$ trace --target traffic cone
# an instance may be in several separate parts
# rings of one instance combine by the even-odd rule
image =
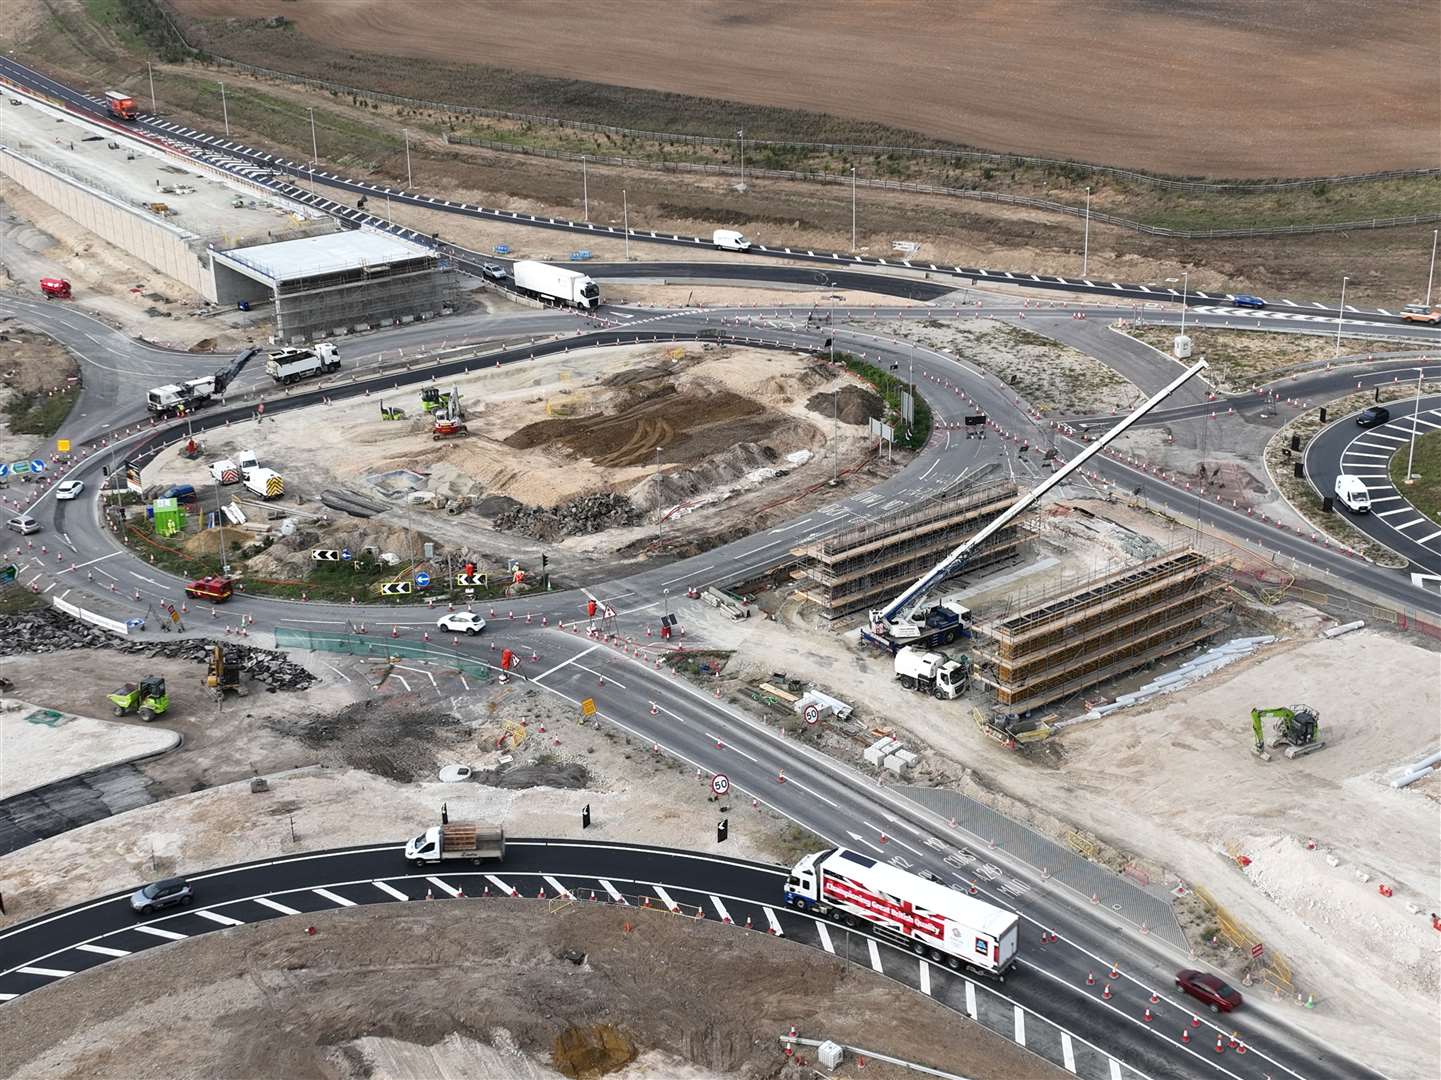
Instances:
[[[1113,964],[1108,977],[1112,980],[1118,979],[1119,975],[1118,970],[1114,964]]]
[[[1088,972],[1086,981],[1086,985],[1091,986],[1095,985],[1096,980],[1093,972]]]
[[[427,887],[427,892],[425,898],[427,900],[433,900],[433,893],[431,889]]]
[[[489,897],[490,893],[488,884],[483,887],[482,897]]]
[[[1223,1054],[1225,1049],[1224,1041],[1224,1037],[1220,1034],[1218,1034],[1215,1049],[1216,1054]]]
[[[1184,1044],[1189,1044],[1190,1040],[1190,1032],[1188,1028],[1183,1028],[1181,1034],[1181,1042]]]
[[[745,924],[745,929],[751,929],[753,928],[751,916],[747,916]]]
[[[1239,1042],[1236,1047],[1237,1054],[1244,1054],[1247,1052],[1244,1042]]]
[[[1150,997],[1150,1004],[1156,1004],[1159,1002],[1159,998],[1157,994],[1153,991]]]
[[[1104,986],[1102,996],[1104,1000],[1108,1000],[1112,997],[1110,985],[1109,983]]]
[[[778,783],[785,783],[784,770],[782,767],[778,772]]]
[[[658,714],[658,708],[655,702],[650,702],[650,715],[654,716]]]
[[[1143,1016],[1144,1022],[1149,1023],[1152,1021],[1152,1016],[1151,1011],[1148,1006],[1144,1011]]]

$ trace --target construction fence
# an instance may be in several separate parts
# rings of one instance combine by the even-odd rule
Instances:
[[[1206,906],[1214,917],[1220,937],[1233,947],[1253,958],[1246,977],[1248,981],[1259,977],[1261,984],[1276,995],[1299,996],[1294,983],[1290,966],[1283,957],[1271,950],[1266,949],[1258,937],[1218,902],[1210,892],[1201,886],[1192,884],[1191,890]]]
[[[362,657],[385,662],[408,660],[428,663],[463,674],[470,678],[485,682],[499,673],[498,667],[455,652],[436,643],[402,641],[368,634],[314,631],[277,626],[274,630],[276,649],[299,649]]]

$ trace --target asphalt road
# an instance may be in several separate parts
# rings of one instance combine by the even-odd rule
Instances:
[[[125,891],[22,924],[0,935],[0,1000],[7,1000],[109,961],[167,944],[186,949],[188,939],[234,926],[287,916],[316,916],[348,906],[450,898],[473,905],[482,918],[488,896],[573,897],[578,902],[649,906],[731,923],[736,933],[770,932],[847,959],[916,989],[1082,1077],[1227,1077],[1250,1080],[1277,1075],[1360,1078],[1371,1074],[1334,1059],[1295,1060],[1274,1044],[1248,1008],[1224,1018],[1198,1013],[1169,984],[1121,966],[1114,980],[1107,961],[1078,954],[1060,925],[1055,943],[1041,944],[1039,929],[1027,924],[1019,962],[1003,983],[968,978],[894,948],[864,932],[815,919],[781,906],[784,868],[636,845],[511,839],[503,863],[411,868],[395,842],[241,864],[191,876],[197,903],[174,913],[138,918],[129,908]],[[722,803],[716,812],[743,830],[748,807]],[[1101,1032],[1091,1032],[1098,1008],[1113,1019]],[[1233,1033],[1247,1044],[1245,1055],[1230,1048]],[[1228,1049],[1218,1056],[1213,1048],[1219,1035]]]

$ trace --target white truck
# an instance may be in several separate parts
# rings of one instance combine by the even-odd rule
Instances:
[[[957,970],[963,968],[1004,981],[1005,972],[1015,962],[1018,946],[1018,916],[934,880],[929,880],[860,853],[838,848],[807,855],[796,864],[784,884],[784,902],[794,908],[839,921],[854,929],[864,925],[874,933],[935,962]]]
[[[147,409],[152,413],[160,415],[188,412],[207,404],[216,393],[216,376],[207,376],[176,384],[168,384],[153,388],[147,392]]]
[[[208,471],[213,481],[221,485],[226,485],[239,483],[241,479],[241,470],[235,461],[228,459],[222,459],[208,464]]]
[[[407,860],[416,866],[448,860],[465,859],[477,864],[483,859],[503,860],[505,845],[504,829],[500,826],[489,826],[472,823],[447,823],[429,828],[406,843],[404,855]]]
[[[1337,476],[1334,487],[1335,495],[1342,505],[1354,513],[1368,513],[1371,509],[1371,500],[1369,491],[1360,476],[1341,473]]]
[[[941,653],[925,651],[908,645],[897,652],[894,660],[895,676],[905,688],[931,694],[940,699],[955,699],[965,692],[970,682],[970,657],[954,660]]]
[[[713,245],[718,249],[745,252],[751,250],[752,244],[740,231],[726,229],[715,229],[713,233]]]
[[[263,499],[279,498],[285,494],[285,487],[283,478],[272,469],[255,467],[243,472],[243,483],[246,488]]]
[[[514,285],[521,292],[585,309],[599,308],[600,303],[599,286],[588,276],[580,272],[532,260],[522,260],[513,264],[512,273]]]
[[[284,349],[270,353],[265,372],[278,382],[288,384],[307,377],[336,370],[340,367],[340,353],[332,343],[320,343],[311,348]]]

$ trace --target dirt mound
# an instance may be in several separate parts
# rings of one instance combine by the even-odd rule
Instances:
[[[536,765],[488,770],[475,773],[473,779],[483,785],[511,790],[540,787],[574,790],[583,789],[588,786],[590,775],[585,766],[579,764]]]
[[[637,1048],[632,1040],[611,1024],[598,1024],[587,1027],[570,1027],[554,1039],[552,1058],[555,1065],[566,1077],[591,1080],[617,1070],[630,1063],[637,1055]]]
[[[829,393],[816,393],[805,402],[807,409],[828,418],[837,417],[843,423],[865,427],[872,418],[880,419],[884,414],[884,401],[874,392],[858,387],[848,386],[841,389],[838,395]]]
[[[470,729],[453,715],[419,706],[411,701],[393,702],[382,699],[357,702],[331,715],[319,715],[302,719],[280,718],[267,721],[267,727],[320,752],[321,763],[357,768],[391,780],[406,782],[433,778],[439,766],[439,754],[465,742]]]
[[[664,471],[659,476],[651,475],[632,487],[628,494],[634,505],[645,510],[653,510],[658,506],[668,507],[682,506],[727,484],[733,484],[750,474],[762,469],[775,470],[780,459],[779,453],[771,446],[747,442],[720,453],[693,467]]]
[[[493,527],[502,531],[516,531],[544,541],[566,536],[588,535],[614,527],[634,525],[644,520],[644,514],[624,496],[611,493],[602,493],[583,497],[555,508],[523,507],[496,515],[492,520]]]

